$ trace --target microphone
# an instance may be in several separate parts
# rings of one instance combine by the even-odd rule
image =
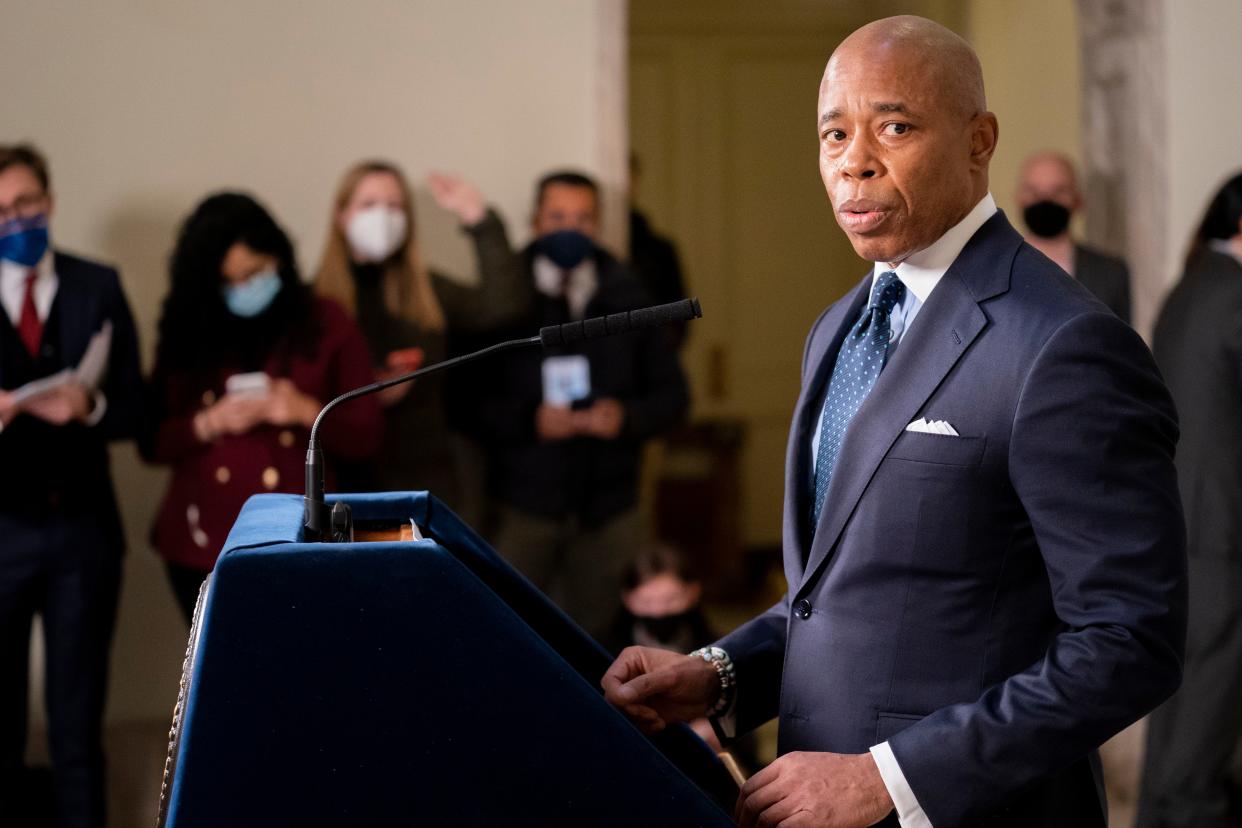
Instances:
[[[581,341],[701,318],[702,312],[697,298],[691,298],[665,304],[562,324],[540,328],[539,340],[545,348],[574,344]]]
[[[444,370],[500,352],[539,344],[546,348],[572,344],[586,340],[701,318],[702,314],[698,298],[692,298],[611,315],[541,328],[537,336],[504,341],[465,355],[448,359],[390,379],[376,382],[341,394],[323,406],[311,427],[305,463],[305,485],[303,527],[303,540],[309,542],[325,539],[328,517],[325,505],[324,460],[318,442],[318,430],[326,415],[340,404],[436,372]]]

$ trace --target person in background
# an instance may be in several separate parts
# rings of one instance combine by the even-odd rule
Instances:
[[[1069,226],[1072,215],[1082,207],[1083,201],[1074,166],[1066,156],[1052,152],[1039,152],[1028,157],[1022,165],[1015,197],[1029,232],[1025,240],[1079,281],[1126,323],[1130,322],[1131,309],[1129,269],[1124,260],[1114,257],[1075,241],[1071,237]]]
[[[465,285],[426,268],[416,228],[412,195],[404,174],[392,163],[372,160],[359,163],[345,172],[334,198],[327,240],[315,282],[316,292],[341,304],[356,320],[368,342],[381,379],[395,376],[447,358],[452,350],[449,335],[485,331],[501,325],[528,303],[528,289],[510,252],[500,218],[486,206],[477,189],[460,177],[433,173],[427,180],[438,205],[454,214],[473,243],[482,279],[478,288]],[[441,373],[383,391],[381,395],[387,422],[381,462],[359,470],[359,479],[347,485],[360,490],[428,490],[458,510],[467,502],[463,453],[467,449],[451,429],[444,395],[447,377]]]
[[[291,242],[267,211],[249,195],[221,192],[205,199],[184,222],[171,260],[170,291],[164,303],[152,382],[151,420],[144,432],[143,453],[149,461],[172,466],[172,478],[151,532],[154,546],[164,560],[176,598],[188,621],[192,616],[200,585],[210,570],[242,505],[250,495],[262,492],[302,492],[305,452],[310,427],[324,402],[374,379],[366,343],[357,328],[336,302],[314,296],[300,279]],[[378,399],[370,395],[338,408],[321,426],[320,435],[327,462],[329,491],[334,486],[333,461],[366,459],[378,449],[383,427]]]
[[[630,230],[629,234],[630,252],[629,266],[644,287],[653,303],[660,304],[673,302],[687,297],[677,248],[671,240],[657,233],[651,226],[647,218],[635,205],[642,174],[641,163],[637,155],[631,152],[630,161]],[[685,340],[687,322],[669,326],[667,332],[676,348],[680,349]]]
[[[672,651],[686,652],[709,643],[716,637],[710,628],[701,608],[702,588],[700,581],[677,550],[668,544],[652,543],[644,545],[623,572],[621,583],[621,606],[610,634],[601,642],[613,653],[634,645],[658,647]]]
[[[640,459],[644,443],[680,422],[688,406],[688,394],[679,363],[662,330],[649,330],[586,341],[566,348],[508,352],[482,363],[469,376],[478,398],[461,414],[490,451],[492,491],[499,502],[498,526],[492,535],[496,548],[593,635],[605,633],[619,606],[620,575],[644,534],[637,506]],[[630,310],[650,304],[641,286],[615,258],[596,244],[599,221],[598,185],[588,177],[570,170],[548,174],[537,184],[533,228],[536,239],[515,257],[532,295],[510,336],[528,336],[543,326]]]
[[[109,653],[117,609],[124,539],[109,467],[108,443],[135,435],[143,395],[137,341],[131,314],[116,270],[49,247],[49,223],[55,207],[47,162],[33,146],[0,146],[0,399],[0,660],[0,824],[41,825],[49,816],[29,801],[24,764],[27,731],[29,646],[33,616],[41,617],[46,659],[45,684],[50,750],[54,773],[55,824],[62,826],[102,826],[106,818],[104,771],[101,725],[105,706]],[[32,396],[13,392],[65,370],[79,368],[93,340],[102,373],[84,366],[70,378]]]
[[[1182,689],[1150,716],[1138,824],[1140,828],[1207,827],[1229,825],[1227,781],[1230,759],[1242,733],[1242,519],[1238,507],[1242,502],[1242,173],[1229,179],[1214,196],[1193,238],[1182,277],[1165,302],[1154,331],[1153,350],[1178,409],[1183,435],[1175,459],[1187,526],[1189,575],[1189,625]]]

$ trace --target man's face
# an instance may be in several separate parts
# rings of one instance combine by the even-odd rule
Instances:
[[[561,230],[575,230],[595,240],[598,230],[598,206],[595,193],[587,187],[556,183],[552,183],[545,188],[533,221],[533,227],[536,237]]]
[[[44,189],[33,171],[23,164],[14,164],[0,171],[0,224],[16,219],[30,218],[42,214],[50,214],[52,209],[52,198]]]
[[[1065,207],[1072,212],[1080,207],[1081,201],[1073,173],[1061,160],[1052,157],[1032,159],[1024,166],[1015,195],[1015,200],[1020,210],[1042,201],[1052,201]]]
[[[839,51],[829,63],[820,90],[818,110],[820,173],[838,221],[862,259],[896,263],[932,244],[974,207],[977,173],[986,171],[987,159],[972,151],[978,120],[943,92],[943,86],[911,50],[890,49],[887,44],[874,44],[863,50]]]

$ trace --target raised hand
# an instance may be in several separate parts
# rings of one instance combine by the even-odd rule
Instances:
[[[469,227],[476,225],[483,219],[486,213],[486,207],[483,197],[476,187],[464,178],[455,175],[437,172],[431,172],[427,178],[427,183],[435,200],[440,207],[453,213],[457,216],[462,225]]]

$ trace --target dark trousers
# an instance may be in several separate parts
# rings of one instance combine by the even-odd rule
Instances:
[[[33,616],[41,615],[46,655],[45,696],[54,779],[55,823],[59,826],[102,826],[106,821],[102,727],[107,681],[109,652],[116,614],[121,570],[121,553],[108,539],[112,534],[106,519],[93,515],[56,515],[40,519],[0,514],[0,815],[17,812],[28,793],[23,782],[27,727],[29,643]],[[31,814],[33,825],[45,822],[45,815]]]
[[[1228,825],[1229,795],[1227,780],[1230,759],[1242,733],[1242,562],[1191,557],[1189,561],[1189,605],[1188,636],[1183,683],[1178,692],[1150,716],[1138,822],[1139,828],[1215,828]]]

